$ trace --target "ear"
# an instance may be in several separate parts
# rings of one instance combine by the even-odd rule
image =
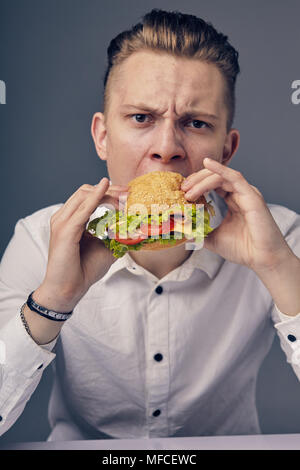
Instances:
[[[93,117],[91,127],[91,132],[94,142],[97,154],[103,160],[107,160],[107,154],[106,143],[107,131],[106,127],[104,114],[100,112],[96,112]]]
[[[238,130],[236,129],[231,129],[227,135],[223,150],[222,164],[226,165],[227,166],[236,152],[239,146],[240,138],[240,134]]]

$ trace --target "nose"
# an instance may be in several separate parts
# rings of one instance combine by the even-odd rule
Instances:
[[[175,161],[184,159],[186,155],[177,129],[175,125],[171,122],[166,121],[157,127],[157,131],[154,136],[154,143],[152,148],[151,157],[153,159],[159,160],[164,163],[167,163]]]

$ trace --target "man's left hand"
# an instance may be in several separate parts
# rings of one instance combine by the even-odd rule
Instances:
[[[206,192],[214,190],[218,194],[223,197],[228,207],[226,216],[220,225],[207,236],[204,241],[204,247],[232,262],[244,265],[258,272],[276,269],[282,262],[286,262],[287,257],[294,255],[286,242],[267,205],[260,191],[254,186],[248,183],[241,173],[214,160],[205,158],[203,162],[205,168],[190,175],[186,180],[188,185],[181,188],[186,191],[185,198],[190,201],[195,201]]]

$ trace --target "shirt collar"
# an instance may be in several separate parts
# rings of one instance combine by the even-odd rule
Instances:
[[[224,258],[217,254],[203,247],[200,249],[194,250],[190,257],[179,267],[182,270],[192,271],[195,269],[199,269],[203,271],[212,279],[215,277],[224,261]],[[217,228],[219,226],[226,214],[227,207],[223,199],[214,192],[216,191],[210,191],[206,197],[207,201],[212,201],[215,211],[215,216],[210,218],[210,224],[213,229]],[[139,269],[139,265],[132,259],[127,252],[123,257],[116,260],[105,275],[100,281],[101,283],[106,281],[114,274],[123,269],[129,269],[132,273],[132,269]]]

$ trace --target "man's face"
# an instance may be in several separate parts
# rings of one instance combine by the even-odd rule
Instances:
[[[107,161],[108,174],[113,184],[127,185],[130,180],[142,174],[152,171],[175,171],[186,177],[190,174],[203,169],[203,158],[210,157],[227,164],[237,148],[239,139],[238,131],[233,129],[227,135],[226,126],[228,111],[224,103],[225,81],[217,67],[194,59],[176,58],[164,53],[142,51],[133,54],[121,64],[120,69],[116,71],[115,80],[111,85],[108,109],[105,116],[101,113],[95,113],[92,124],[92,132],[99,158]]]

